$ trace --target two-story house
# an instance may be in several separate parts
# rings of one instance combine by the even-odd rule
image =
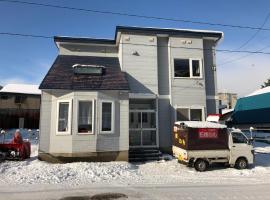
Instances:
[[[72,160],[76,158],[105,161],[118,160],[128,160],[129,150],[155,148],[165,152],[171,152],[171,135],[173,123],[180,120],[192,120],[201,121],[205,120],[207,114],[213,114],[218,112],[218,103],[216,77],[215,49],[218,42],[223,36],[223,32],[198,30],[152,28],[117,26],[114,39],[103,39],[60,37],[53,38],[59,50],[59,54],[51,68],[40,85],[42,91],[40,125],[40,135],[39,158],[44,160],[61,159]]]

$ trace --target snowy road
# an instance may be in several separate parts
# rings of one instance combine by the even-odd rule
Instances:
[[[119,199],[135,199],[168,200],[166,199],[175,200],[236,200],[240,199],[247,200],[268,200],[270,196],[269,184],[243,185],[188,185],[155,185],[119,187],[115,186],[99,186],[78,188],[68,189],[54,186],[43,188],[42,186],[39,188],[24,187],[12,188],[1,188],[0,191],[1,195],[0,200],[39,200],[51,199],[52,200],[62,200],[66,199],[70,200],[73,198],[66,198],[69,197],[78,197],[72,199],[79,200],[96,199],[91,197],[95,195],[104,195],[110,193],[124,196]]]

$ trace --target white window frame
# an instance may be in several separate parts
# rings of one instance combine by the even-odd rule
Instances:
[[[202,121],[205,121],[205,107],[201,106],[175,106],[175,121],[177,121],[177,109],[188,109],[188,118],[190,122],[191,116],[191,112],[189,112],[193,109],[201,109],[202,111]]]
[[[76,122],[77,126],[76,128],[77,132],[76,130],[77,135],[93,135],[95,134],[94,130],[96,129],[94,129],[95,125],[94,127],[95,108],[94,110],[95,106],[95,100],[93,99],[85,100],[87,99],[78,99],[77,102],[77,124]],[[81,102],[92,102],[92,128],[91,133],[80,133],[78,129],[79,123],[79,103]]]
[[[72,127],[71,128],[72,110],[72,99],[68,99],[70,100],[57,100],[57,111],[56,109],[57,114],[56,129],[56,135],[60,136],[61,135],[71,135],[71,131]],[[69,103],[68,114],[68,130],[66,131],[58,131],[59,121],[59,108],[60,103]]]
[[[189,78],[196,79],[201,79],[203,78],[203,74],[202,59],[200,58],[174,58],[173,61],[173,73],[174,79],[191,79]],[[175,74],[175,60],[182,60],[180,59],[185,60],[189,60],[189,64],[190,76],[188,77],[176,77]],[[193,72],[192,63],[193,60],[197,60],[199,61],[200,75],[201,76],[193,76]]]
[[[100,126],[99,125],[100,129],[100,133],[103,134],[110,134],[114,133],[115,117],[115,105],[114,101],[110,100],[101,100],[100,103],[100,124],[99,122]],[[111,103],[112,106],[111,107],[112,110],[111,115],[112,115],[111,120],[111,131],[102,131],[102,111],[103,103]]]

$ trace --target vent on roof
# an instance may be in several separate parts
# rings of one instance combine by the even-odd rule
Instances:
[[[105,68],[104,66],[96,65],[87,65],[79,64],[75,64],[72,66],[75,74],[88,74],[97,75],[101,75],[105,72]]]

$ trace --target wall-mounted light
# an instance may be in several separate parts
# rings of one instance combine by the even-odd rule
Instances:
[[[152,38],[149,38],[149,42],[154,42],[155,41],[154,37],[150,37]]]
[[[216,71],[216,65],[213,65],[212,68],[213,71]]]
[[[125,39],[125,41],[130,41],[130,37],[128,36],[126,36]]]

